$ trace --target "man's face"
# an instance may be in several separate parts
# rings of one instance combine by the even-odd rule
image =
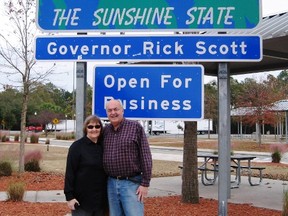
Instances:
[[[113,100],[111,102],[110,100],[107,104],[106,110],[107,116],[113,126],[116,127],[120,124],[123,119],[124,111],[119,101]]]

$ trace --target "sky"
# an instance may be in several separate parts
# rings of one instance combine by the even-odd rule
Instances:
[[[66,90],[71,92],[76,88],[75,79],[75,74],[76,64],[72,62],[56,62],[55,74],[49,77],[49,81],[58,87]],[[262,0],[262,15],[265,16],[288,11],[288,0]],[[273,74],[271,75],[277,76],[280,71],[265,71],[265,72],[246,75],[241,75],[233,76],[233,78],[240,80],[240,81],[248,77],[261,80],[265,79],[268,74]],[[89,85],[93,86],[93,78],[94,68],[98,65],[116,64],[112,62],[104,62],[100,63],[92,62],[88,62],[87,67],[87,80]],[[4,77],[0,74],[0,84],[12,84]],[[204,76],[204,82],[206,83],[212,80],[216,80],[218,78],[214,77]],[[39,62],[39,68],[44,68],[51,63]],[[0,86],[0,92],[4,89]],[[0,12],[0,19],[2,15],[3,16]],[[0,4],[3,4],[2,0]],[[0,8],[4,8],[0,5]]]

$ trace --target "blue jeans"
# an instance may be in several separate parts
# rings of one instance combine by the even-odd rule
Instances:
[[[109,177],[108,180],[108,192],[109,210],[110,216],[144,216],[144,204],[141,202],[137,200],[137,196],[136,192],[138,188],[140,185],[141,179],[141,175],[133,177],[133,179],[139,182],[136,182],[128,180],[119,180]]]

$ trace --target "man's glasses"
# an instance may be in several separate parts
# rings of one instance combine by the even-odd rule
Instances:
[[[102,127],[100,125],[88,125],[87,128],[90,129],[94,129],[92,128],[99,129]]]

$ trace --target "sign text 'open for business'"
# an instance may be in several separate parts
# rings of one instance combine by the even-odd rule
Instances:
[[[189,66],[165,66],[161,65],[155,66],[133,66],[103,66],[95,68],[95,72],[94,113],[102,117],[106,116],[105,106],[107,102],[113,98],[121,99],[125,110],[125,116],[142,119],[157,118],[190,119],[199,119],[203,118],[203,68],[201,65]]]

